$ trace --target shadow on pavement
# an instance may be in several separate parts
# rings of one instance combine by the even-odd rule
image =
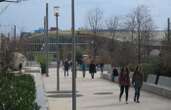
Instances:
[[[98,92],[94,93],[94,95],[110,95],[114,93],[112,92]]]
[[[93,108],[97,108],[95,109],[100,108],[111,107],[114,106],[112,107],[117,107],[122,106],[120,107],[125,106],[127,106],[131,104],[135,104],[133,102],[129,102],[129,104],[127,104],[123,102],[119,103],[120,102],[117,103],[113,103],[104,105],[100,104],[102,105],[95,105],[85,106],[82,108],[87,108],[88,109]],[[104,110],[105,110],[105,109],[104,108]]]
[[[47,91],[46,93],[50,94],[59,93],[72,93],[72,91],[70,90],[63,90],[59,91]],[[78,93],[80,91],[75,91]]]
[[[72,94],[71,93],[67,94],[69,93],[65,94],[67,93],[58,93],[60,94],[47,95],[48,97],[53,98],[71,98],[72,96]],[[77,93],[76,97],[82,97],[84,95],[78,94]]]

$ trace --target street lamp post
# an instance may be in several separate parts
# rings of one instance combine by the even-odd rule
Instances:
[[[48,76],[49,72],[49,64],[48,57],[49,51],[49,47],[48,42],[49,44],[48,37],[48,3],[46,3],[46,10],[45,23],[45,36],[46,50],[46,73],[47,71],[46,75]]]
[[[76,110],[76,45],[75,30],[75,10],[74,3],[75,5],[74,0],[71,0],[71,21],[72,21],[71,25],[72,39],[73,39],[72,42],[72,63],[73,61],[72,70],[72,110]]]
[[[59,76],[60,78],[59,74],[60,60],[59,48],[59,44],[57,45],[56,61],[57,63],[57,91],[60,91],[60,79]],[[60,40],[58,34],[58,23],[59,11],[59,7],[58,6],[54,7],[54,15],[56,18],[56,36],[58,40],[59,41],[57,42],[60,43]]]

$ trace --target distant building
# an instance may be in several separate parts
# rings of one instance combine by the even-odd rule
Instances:
[[[44,29],[43,28],[39,28],[39,29],[33,31],[36,33],[40,33],[44,32]]]
[[[21,32],[20,37],[21,38],[26,38],[32,35],[31,34],[30,32]]]
[[[56,31],[58,29],[56,27],[52,27],[51,26],[50,31]]]

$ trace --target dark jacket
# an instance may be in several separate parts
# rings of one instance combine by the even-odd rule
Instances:
[[[130,79],[129,74],[126,74],[120,73],[119,78],[119,84],[123,86],[130,86]]]
[[[115,67],[113,70],[113,74],[114,76],[118,76],[118,71]]]
[[[143,74],[138,72],[134,72],[132,80],[132,85],[133,83],[134,87],[142,87],[143,83]]]
[[[96,65],[94,64],[90,64],[89,67],[89,73],[96,73]]]
[[[64,70],[67,71],[69,70],[69,67],[70,65],[68,61],[65,61],[64,64]]]

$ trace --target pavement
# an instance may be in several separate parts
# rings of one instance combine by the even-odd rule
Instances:
[[[95,75],[95,79],[91,79],[91,77],[87,70],[86,74],[86,78],[82,78],[82,72],[78,70],[77,75],[77,110],[138,110],[171,110],[171,99],[168,99],[164,97],[153,94],[143,91],[141,92],[140,103],[138,104],[133,102],[134,89],[130,88],[129,93],[129,100],[127,105],[125,102],[125,96],[122,97],[122,101],[120,103],[119,100],[119,92],[120,90],[118,84],[110,82],[106,80],[100,78],[100,72],[96,73]],[[45,87],[46,95],[48,99],[49,110],[72,110],[72,92],[71,94],[72,87],[72,83],[71,70],[70,72],[70,76],[68,77],[64,77],[63,71],[64,70],[60,69],[60,92],[56,92],[56,69],[54,68],[50,68],[49,71],[49,77],[43,77],[44,87]]]

